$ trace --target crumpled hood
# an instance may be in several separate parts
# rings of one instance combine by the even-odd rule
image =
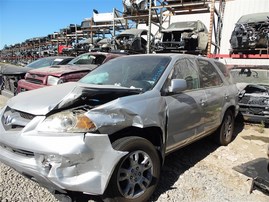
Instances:
[[[1,65],[0,68],[0,74],[5,75],[19,75],[24,74],[28,71],[32,69],[28,67],[15,66],[17,65],[3,64],[5,65]]]
[[[50,75],[58,77],[62,76],[64,74],[76,72],[81,71],[90,71],[96,68],[98,66],[97,65],[92,65],[94,64],[90,65],[56,65],[48,67],[36,69],[29,71],[29,73],[33,74]]]
[[[110,86],[89,85],[76,82],[70,82],[59,85],[53,86],[38,89],[21,93],[14,97],[9,100],[7,104],[10,108],[27,113],[37,115],[45,115],[49,113],[54,110],[86,105],[93,107],[97,106],[121,97],[130,95],[139,94],[141,91],[138,89],[132,89],[120,87]]]

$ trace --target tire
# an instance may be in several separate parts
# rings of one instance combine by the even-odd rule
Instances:
[[[108,186],[104,196],[104,201],[131,202],[140,202],[147,201],[150,197],[154,191],[157,185],[160,173],[160,159],[158,155],[157,151],[151,143],[147,140],[139,137],[131,136],[132,137],[127,137],[116,140],[112,145],[115,150],[124,151],[128,151],[129,153],[121,159],[115,169]]]
[[[229,110],[227,110],[224,116],[221,124],[216,132],[215,137],[216,143],[222,146],[226,146],[232,141],[234,129],[234,117],[233,113]]]

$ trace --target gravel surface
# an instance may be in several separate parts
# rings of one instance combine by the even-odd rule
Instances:
[[[254,190],[250,193],[252,181],[251,178],[241,174],[232,168],[258,158],[266,158],[267,146],[269,142],[269,129],[256,125],[248,125],[238,121],[236,129],[236,137],[232,143],[225,147],[218,147],[208,138],[204,139],[175,152],[167,156],[164,166],[163,165],[159,186],[152,197],[150,201],[167,202],[167,201],[174,202],[182,201],[199,202],[242,202],[269,202],[269,196],[258,190]],[[37,183],[31,181],[20,175],[11,168],[0,163],[0,202],[54,202],[58,200],[45,189],[41,188]],[[4,104],[6,99],[0,95],[0,106]],[[97,201],[97,199],[89,198],[79,200],[82,201]]]

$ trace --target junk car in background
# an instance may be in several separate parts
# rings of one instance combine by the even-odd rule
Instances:
[[[231,53],[235,53],[254,50],[257,48],[268,48],[269,36],[269,12],[264,12],[266,13],[256,13],[245,15],[240,18],[236,24],[231,36],[230,42],[231,46]]]
[[[1,88],[0,90],[1,94],[2,94],[9,97],[13,96],[17,94],[18,81],[24,77],[27,71],[31,70],[32,69],[36,69],[49,66],[56,65],[64,65],[71,61],[74,57],[68,56],[50,56],[52,57],[47,57],[36,60],[23,67],[12,65],[1,65],[0,68],[0,79],[2,78]]]
[[[252,67],[236,67],[231,70],[231,74],[234,80],[237,84],[239,91],[239,98],[238,102],[240,107],[240,112],[246,121],[259,122],[269,123],[269,66],[254,66]]]
[[[71,82],[21,93],[9,100],[6,106],[0,110],[0,161],[10,166],[20,173],[36,181],[55,193],[67,194],[72,191],[102,196],[110,201],[147,201],[157,187],[161,167],[167,154],[187,145],[203,137],[213,134],[217,142],[222,145],[228,145],[232,140],[234,125],[234,119],[238,111],[236,86],[228,80],[229,76],[223,74],[225,66],[220,62],[201,57],[184,54],[141,54],[121,57],[108,61],[92,71],[78,82]]]
[[[124,12],[126,14],[134,14],[142,11],[146,11],[148,8],[148,4],[147,6],[148,0],[123,0]]]
[[[100,38],[96,38],[90,39],[92,38],[88,38],[86,39],[85,39],[74,45],[73,52],[74,50],[73,54],[77,54],[78,55],[89,52],[90,51],[97,46],[97,43],[102,39]]]
[[[168,28],[161,31],[162,32],[162,36],[161,41],[156,44],[156,52],[187,52],[196,53],[194,52],[205,54],[207,50],[208,38],[208,31],[206,27],[202,22],[198,20],[199,21],[194,21],[178,22],[172,23]]]
[[[90,47],[89,51],[94,52],[92,51],[107,52],[111,52],[113,44],[112,43],[112,39],[110,38],[104,38],[102,39],[101,39],[92,46]]]
[[[142,29],[129,29],[122,32],[118,35],[116,37],[114,41],[115,45],[115,48],[117,51],[121,51],[132,54],[142,53],[146,53],[147,49],[147,36],[148,30]],[[152,45],[153,47],[154,41],[154,37],[151,33],[151,38],[150,45]]]
[[[123,55],[121,54],[106,53],[100,52],[92,52],[88,53],[82,54],[72,60],[66,65],[53,65],[48,67],[36,69],[28,71],[26,75],[25,74],[25,79],[21,79],[18,83],[18,92],[21,92],[35,89],[48,86],[61,84],[62,83],[73,81],[77,81],[94,69],[98,66],[110,60]]]

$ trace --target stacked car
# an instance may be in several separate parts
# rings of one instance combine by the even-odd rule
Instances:
[[[268,48],[269,38],[269,12],[264,12],[266,13],[256,13],[245,15],[240,18],[236,24],[231,36],[230,42],[231,44],[231,53],[236,53],[240,52],[245,53],[250,51],[254,51],[257,48],[262,48],[266,49]]]

